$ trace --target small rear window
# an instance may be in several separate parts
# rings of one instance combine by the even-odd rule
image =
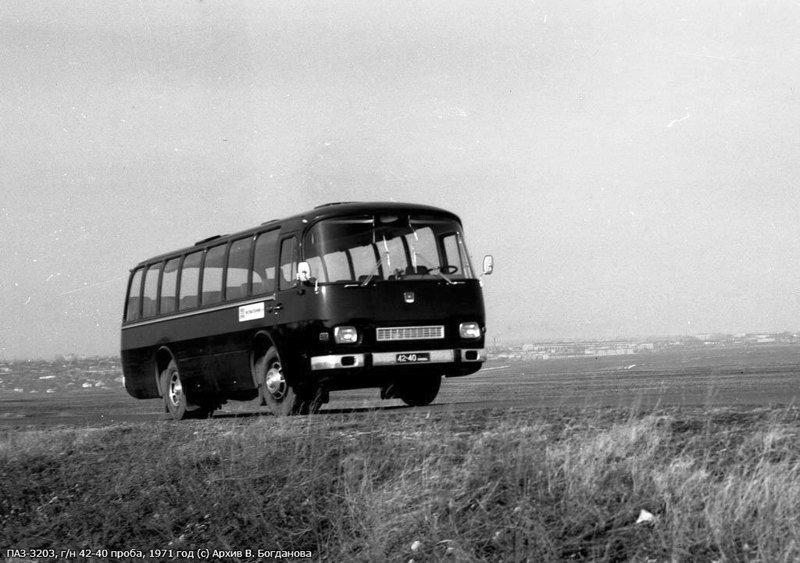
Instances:
[[[131,278],[126,306],[125,320],[129,321],[138,320],[141,316],[141,285],[143,269],[139,267],[133,274]]]

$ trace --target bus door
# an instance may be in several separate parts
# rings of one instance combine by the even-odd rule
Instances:
[[[298,292],[298,282],[296,277],[298,257],[298,242],[295,234],[281,236],[276,273],[276,285],[275,300],[268,306],[276,320],[276,323],[279,327],[279,333],[298,328],[296,324],[301,318],[303,309]],[[287,323],[295,326],[286,327]]]

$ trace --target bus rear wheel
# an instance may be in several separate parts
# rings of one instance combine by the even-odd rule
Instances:
[[[426,406],[433,402],[438,394],[441,384],[441,375],[436,375],[418,379],[405,380],[396,384],[394,392],[399,398],[409,406]]]
[[[255,372],[261,403],[267,405],[270,411],[277,416],[282,416],[302,414],[310,414],[318,412],[322,402],[317,399],[318,393],[301,393],[296,386],[289,381],[279,354],[277,348],[273,346],[268,349],[266,353],[255,361],[253,368]]]
[[[214,409],[207,405],[198,405],[189,402],[185,392],[177,365],[174,358],[161,374],[161,382],[162,392],[165,404],[165,411],[175,420],[183,420],[189,418],[208,418]]]

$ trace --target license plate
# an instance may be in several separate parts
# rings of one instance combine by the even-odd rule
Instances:
[[[402,353],[396,355],[396,359],[397,363],[411,363],[430,362],[430,353]]]

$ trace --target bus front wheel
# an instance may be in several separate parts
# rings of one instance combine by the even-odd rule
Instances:
[[[284,367],[277,349],[273,346],[269,348],[265,355],[256,360],[254,366],[261,404],[266,404],[272,413],[277,416],[283,416],[301,414],[310,414],[319,411],[320,402],[311,400],[298,392],[298,390],[287,378]]]
[[[418,379],[405,380],[396,384],[395,389],[396,396],[398,397],[409,406],[425,406],[433,402],[438,394],[441,384],[441,376],[437,375]]]
[[[213,409],[207,406],[195,405],[188,401],[175,360],[173,359],[161,374],[161,382],[162,392],[165,404],[165,411],[175,420],[183,420],[187,418],[206,418],[210,416]]]

